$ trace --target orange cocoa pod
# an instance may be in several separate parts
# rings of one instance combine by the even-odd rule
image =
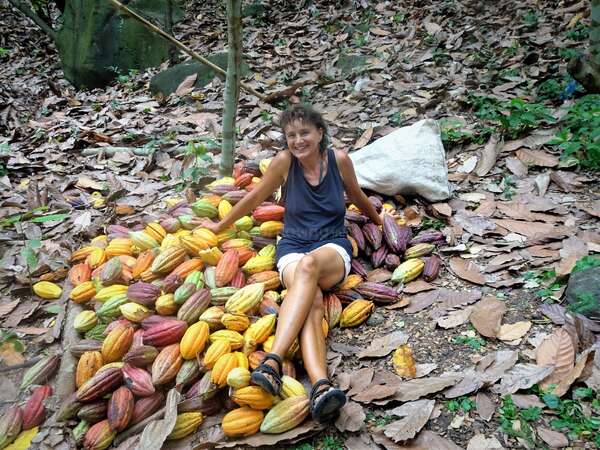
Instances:
[[[77,388],[81,387],[84,383],[93,377],[98,370],[102,367],[104,363],[101,352],[97,351],[87,351],[83,353],[78,362],[75,376]]]
[[[91,279],[91,269],[89,265],[85,263],[80,263],[75,265],[70,269],[68,274],[69,280],[73,286],[77,286]]]
[[[186,261],[185,261],[177,266],[170,274],[171,275],[175,274],[181,278],[184,279],[191,273],[198,270],[202,270],[204,265],[203,261],[199,258],[192,258]]]
[[[105,363],[120,361],[130,348],[133,341],[134,330],[133,327],[123,324],[119,324],[110,331],[103,342],[101,353]]]
[[[175,344],[172,344],[165,347],[160,351],[153,363],[151,372],[152,376],[152,381],[155,386],[166,384],[175,379],[176,376],[183,362],[183,359],[180,353],[180,347],[179,342]]]
[[[134,398],[132,393],[126,386],[122,386],[113,392],[108,403],[107,418],[110,429],[115,432],[120,432],[126,428],[131,420],[134,407]]]
[[[149,270],[155,257],[158,253],[158,249],[154,248],[141,252],[137,258],[135,263],[132,268],[132,275],[134,279],[139,278],[142,273]]]
[[[215,274],[215,278],[216,286],[219,287],[227,286],[228,284],[233,278],[238,270],[239,264],[239,255],[236,249],[230,249],[225,252],[222,257],[217,264]]]

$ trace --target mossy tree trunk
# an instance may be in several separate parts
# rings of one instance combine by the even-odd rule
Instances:
[[[231,176],[233,168],[233,160],[236,137],[236,132],[235,128],[237,108],[240,88],[242,51],[241,38],[241,0],[227,0],[228,57],[227,72],[226,77],[224,97],[223,136],[221,155],[220,171],[222,175]]]
[[[570,60],[568,70],[577,81],[580,82],[589,93],[600,93],[600,0],[591,0],[591,21],[589,47],[586,53]]]

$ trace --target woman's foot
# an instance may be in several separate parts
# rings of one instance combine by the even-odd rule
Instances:
[[[276,353],[267,353],[259,366],[252,372],[251,379],[251,383],[258,386],[273,395],[278,395],[281,390],[281,386],[282,360]]]
[[[310,396],[310,406],[312,418],[319,423],[324,423],[336,418],[339,414],[339,412],[346,402],[346,396],[343,391],[334,387],[332,383],[327,379],[320,379],[313,385]]]

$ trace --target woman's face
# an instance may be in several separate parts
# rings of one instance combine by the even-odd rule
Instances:
[[[297,120],[290,123],[284,128],[284,132],[289,150],[296,157],[301,159],[319,152],[319,145],[323,136],[323,131],[319,129],[314,125],[309,123]]]

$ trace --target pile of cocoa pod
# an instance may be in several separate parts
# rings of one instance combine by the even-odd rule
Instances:
[[[174,428],[168,439],[180,439],[196,431],[205,416],[227,411],[220,426],[227,437],[248,436],[258,432],[281,433],[296,427],[309,415],[309,401],[305,387],[297,380],[295,364],[301,359],[297,340],[285,356],[282,393],[276,397],[249,383],[251,370],[256,368],[273,343],[279,305],[285,294],[275,268],[275,244],[283,228],[284,207],[267,201],[219,235],[199,226],[204,218],[219,220],[259,182],[270,161],[236,163],[234,176],[219,179],[207,186],[208,191],[193,201],[167,199],[168,210],[158,220],[131,228],[119,225],[108,225],[105,233],[72,253],[68,281],[70,300],[84,307],[73,323],[83,339],[66,350],[79,359],[74,377],[77,389],[70,400],[61,406],[58,420],[79,420],[72,433],[85,449],[100,450],[110,446],[118,433],[144,421],[165,405],[165,392],[173,386],[183,394]],[[444,240],[441,232],[426,232],[415,237],[403,219],[385,214],[382,228],[368,221],[355,206],[349,205],[346,214],[349,238],[353,246],[352,274],[333,292],[325,294],[325,315],[322,325],[326,337],[331,327],[356,327],[366,320],[377,303],[393,303],[400,297],[394,284],[410,282],[422,274],[429,281],[437,276],[441,260],[431,252]],[[44,280],[34,285],[35,294],[48,299],[61,297],[62,287]],[[366,281],[370,270],[385,267],[392,274],[386,282]],[[394,212],[397,206],[378,197],[369,198],[378,211]]]

